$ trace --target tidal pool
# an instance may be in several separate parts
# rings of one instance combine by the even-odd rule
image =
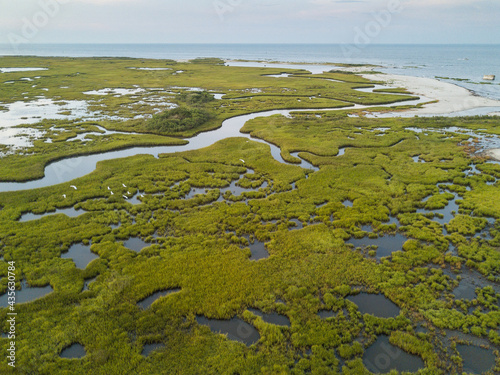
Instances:
[[[177,288],[176,289],[172,289],[160,291],[156,292],[144,299],[138,302],[137,305],[142,309],[147,309],[157,300],[162,297],[164,297],[171,294],[176,293],[181,291],[181,289]]]
[[[90,249],[90,245],[86,245],[79,243],[71,246],[68,251],[62,254],[61,257],[63,259],[71,259],[75,264],[76,268],[85,269],[90,262],[100,257],[96,254],[92,253]]]
[[[373,239],[366,237],[360,239],[354,238],[349,239],[346,243],[352,244],[356,248],[360,247],[377,246],[376,254],[377,260],[383,257],[390,256],[393,252],[402,250],[404,243],[409,239],[398,232],[394,235],[388,235],[380,237]]]
[[[405,352],[401,349],[391,344],[388,336],[381,336],[368,348],[366,350],[363,357],[363,361],[367,369],[372,372],[383,374],[388,373],[392,370],[411,372],[415,372],[426,367],[423,361],[420,357]]]
[[[269,313],[265,313],[260,310],[252,308],[247,309],[255,315],[259,316],[267,323],[268,323],[281,326],[286,326],[290,327],[291,323],[288,317],[284,315],[279,314],[275,312]]]
[[[54,212],[48,212],[43,214],[39,214],[27,213],[23,214],[19,220],[19,222],[26,222],[40,219],[44,217],[57,215],[58,214],[63,214],[67,216],[72,218],[77,217],[87,212],[83,210],[76,210],[72,207],[68,208],[62,209],[58,209]]]
[[[423,208],[421,209],[417,209],[417,213],[427,214],[428,213],[434,213],[435,215],[432,220],[440,223],[441,224],[449,223],[454,217],[454,213],[458,214],[459,210],[459,206],[455,201],[460,197],[455,193],[451,193],[455,197],[451,200],[450,200],[445,208],[432,210]],[[441,217],[436,216],[436,214],[444,215]]]
[[[491,350],[481,348],[477,346],[472,345],[468,345],[458,344],[456,348],[463,360],[463,371],[466,372],[476,374],[481,374],[486,372],[492,369],[495,365],[495,356]]]
[[[72,120],[90,115],[87,102],[78,100],[70,101],[55,102],[51,99],[47,99],[43,97],[39,97],[36,101],[26,102],[20,101],[11,103],[3,104],[7,109],[6,111],[0,111],[0,122],[2,128],[25,124],[33,124],[41,121],[41,119],[57,119]],[[68,116],[67,112],[71,113]]]
[[[86,356],[86,352],[84,346],[78,343],[75,343],[70,346],[64,349],[63,350],[60,355],[62,358],[71,359],[80,359]]]
[[[381,318],[393,318],[397,317],[400,313],[400,308],[390,300],[382,294],[358,293],[360,294],[348,296],[346,299],[352,302],[358,306],[358,310],[363,314],[367,313]]]
[[[86,291],[90,289],[89,288],[90,284],[94,282],[96,280],[97,276],[92,278],[84,280],[84,285],[82,291]]]
[[[337,313],[336,313],[331,310],[321,310],[316,314],[322,319],[326,319],[336,317]]]
[[[26,67],[21,68],[17,67],[15,68],[0,68],[0,73],[4,73],[21,72],[41,71],[45,71],[49,69],[45,68],[42,68]]]
[[[265,259],[269,257],[269,253],[266,248],[264,242],[261,242],[255,239],[253,244],[252,242],[249,246],[251,253],[251,255],[250,260],[254,260],[254,261],[262,259]]]
[[[209,319],[203,316],[196,316],[197,324],[209,326],[212,332],[227,335],[228,339],[241,342],[248,346],[252,345],[259,341],[260,335],[256,328],[237,317],[235,317],[230,320],[225,320]]]
[[[125,241],[124,244],[125,247],[136,252],[139,252],[144,248],[151,246],[151,244],[146,242],[142,239],[137,237],[132,237]]]
[[[166,347],[165,344],[161,343],[153,343],[149,344],[145,344],[141,353],[141,355],[146,357],[150,355],[153,352]]]
[[[16,297],[16,304],[25,303],[33,301],[37,299],[45,296],[54,291],[53,290],[52,286],[48,285],[44,287],[31,287],[27,286],[25,279],[21,283],[22,290],[16,290],[15,299]],[[4,308],[8,306],[8,294],[6,293],[0,296],[0,308]]]
[[[353,202],[349,200],[345,200],[342,204],[346,207],[353,207]]]
[[[201,133],[189,139],[189,143],[181,146],[135,147],[125,150],[113,151],[92,155],[72,157],[46,165],[44,177],[38,180],[20,183],[10,182],[0,182],[0,192],[7,191],[25,190],[50,186],[75,179],[86,175],[95,170],[96,162],[127,157],[142,154],[152,155],[156,157],[160,154],[165,154],[199,149],[207,147],[220,140],[232,137],[245,137],[254,141],[267,144],[271,149],[271,153],[275,160],[283,164],[287,164],[281,156],[280,148],[265,141],[240,132],[246,122],[256,118],[277,115],[289,117],[292,112],[298,112],[311,111],[311,109],[298,109],[294,110],[274,110],[243,115],[231,118],[224,121],[221,127],[213,131]],[[300,167],[315,170],[319,169],[299,157],[301,161]],[[315,109],[315,111],[339,111],[347,108],[337,108]],[[355,105],[352,109],[370,108],[370,106]],[[291,155],[298,157],[298,152]],[[386,106],[397,105],[400,103],[395,103]],[[20,113],[16,118],[22,117]],[[408,105],[413,104],[406,101]]]
[[[303,229],[304,226],[303,225],[301,221],[297,219],[292,219],[289,221],[295,223],[295,226],[290,227],[287,229],[292,230],[298,230]]]

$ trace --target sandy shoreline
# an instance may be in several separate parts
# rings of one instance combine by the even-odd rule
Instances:
[[[454,84],[440,81],[436,79],[410,76],[376,73],[365,73],[376,69],[376,67],[368,66],[342,66],[334,69],[337,70],[350,72],[358,74],[370,80],[383,82],[388,86],[399,88],[405,88],[410,92],[416,95],[427,98],[429,102],[434,101],[438,103],[427,104],[421,108],[408,110],[407,113],[414,115],[430,115],[449,114],[478,108],[493,107],[499,107],[495,109],[489,115],[500,115],[500,100],[495,100],[477,96],[465,88],[459,86]],[[292,63],[260,62],[261,64],[265,64],[269,67],[278,67],[283,64],[288,64],[292,68]],[[307,63],[294,63],[293,66],[299,68]],[[316,65],[319,67],[326,66],[326,64],[306,64],[309,66]],[[226,63],[237,62],[237,60],[226,60]],[[247,63],[251,65],[252,61]]]
[[[485,155],[490,157],[490,158],[494,159],[498,161],[500,161],[500,149],[490,149],[485,152]]]
[[[485,107],[500,107],[500,100],[495,100],[477,96],[472,93],[468,90],[459,86],[434,79],[418,77],[386,74],[363,74],[362,76],[371,80],[384,82],[388,86],[405,88],[410,92],[428,98],[433,101],[438,100],[438,103],[427,104],[422,108],[409,110],[408,113],[417,114],[446,114],[478,108]]]

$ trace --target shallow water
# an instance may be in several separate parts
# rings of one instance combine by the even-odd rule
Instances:
[[[151,344],[145,344],[141,353],[141,355],[146,357],[150,355],[153,352],[162,349],[166,347],[165,344],[161,343],[153,343]]]
[[[342,204],[346,207],[353,207],[353,202],[349,200],[345,200]]]
[[[296,219],[292,219],[288,221],[295,223],[295,226],[290,227],[287,229],[292,230],[299,230],[304,228],[304,226],[302,222],[300,220]]]
[[[67,216],[72,218],[77,217],[87,212],[83,210],[76,210],[72,207],[70,208],[62,209],[58,209],[54,212],[50,212],[42,214],[38,214],[28,213],[23,214],[19,220],[19,222],[26,222],[34,220],[38,220],[44,217],[57,215],[58,214],[63,214]]]
[[[40,71],[45,71],[49,69],[45,68],[39,68],[25,67],[21,68],[15,67],[17,68],[0,68],[0,73],[1,73],[23,72]]]
[[[363,361],[368,370],[374,373],[388,373],[392,370],[412,372],[416,372],[420,369],[426,368],[423,360],[419,357],[405,352],[399,348],[391,344],[387,336],[381,336],[371,346],[367,348],[363,357]]]
[[[150,296],[138,302],[137,305],[142,309],[148,309],[155,302],[159,299],[161,298],[180,291],[182,290],[178,288],[174,289],[172,289],[161,291],[156,292]]]
[[[90,245],[86,246],[80,243],[71,246],[67,252],[62,254],[61,257],[63,259],[71,259],[75,264],[76,268],[85,269],[90,262],[100,257],[96,254],[92,253],[90,249]]]
[[[316,314],[322,319],[326,319],[336,317],[337,313],[334,312],[330,310],[321,310]]]
[[[15,292],[16,304],[31,302],[39,298],[41,298],[54,291],[53,290],[52,286],[48,285],[44,287],[28,287],[24,279],[21,283],[22,289]],[[7,293],[0,296],[0,308],[4,308],[8,306],[8,297]]]
[[[90,284],[94,282],[97,278],[97,276],[92,278],[84,280],[84,285],[82,289],[82,293],[84,291],[90,290],[89,289]]]
[[[256,261],[261,259],[265,259],[269,257],[269,253],[266,248],[264,242],[261,242],[255,239],[254,243],[249,245],[250,251],[251,251],[251,255],[250,260],[252,260]]]
[[[82,117],[89,116],[88,103],[85,101],[67,101],[57,104],[51,99],[40,97],[36,101],[26,102],[19,101],[2,105],[6,107],[8,111],[0,111],[0,123],[2,128],[10,127],[23,124],[33,124],[41,121],[41,119],[56,119],[73,120]],[[70,111],[70,115],[60,113]]]
[[[259,316],[267,323],[268,323],[281,326],[286,326],[290,327],[291,323],[288,317],[284,315],[279,314],[275,312],[269,313],[265,313],[260,310],[251,308],[247,309],[255,315]]]
[[[196,316],[197,324],[209,326],[212,332],[217,333],[226,334],[229,340],[238,341],[250,346],[256,343],[260,339],[260,335],[256,328],[237,317],[233,318],[230,320],[225,320],[209,319],[203,316]]]
[[[440,214],[443,215],[443,219],[437,216],[434,216],[433,221],[437,221],[441,224],[449,223],[454,217],[453,211],[457,215],[459,211],[459,205],[455,202],[459,198],[458,194],[451,192],[454,196],[453,200],[448,201],[448,205],[443,209],[439,209],[431,210],[423,208],[421,209],[417,209],[417,213],[427,214],[428,213]]]
[[[385,296],[381,294],[358,293],[360,294],[349,296],[346,299],[354,303],[358,306],[358,310],[363,314],[370,314],[382,318],[392,318],[397,317],[400,313],[400,308]]]
[[[137,237],[132,237],[125,241],[124,244],[125,247],[136,252],[139,252],[144,248],[151,246],[151,244],[146,242],[142,239]]]
[[[221,127],[210,132],[202,133],[189,139],[189,144],[181,146],[135,147],[126,150],[114,151],[93,155],[69,158],[49,164],[45,169],[45,176],[39,180],[22,183],[0,182],[0,192],[7,191],[32,189],[49,186],[69,181],[86,175],[95,170],[96,162],[132,156],[139,154],[148,154],[156,157],[160,154],[200,149],[211,145],[220,140],[232,137],[243,137],[266,144],[270,147],[272,156],[280,163],[287,164],[281,156],[281,150],[277,147],[262,140],[252,137],[248,134],[244,134],[239,131],[247,121],[261,117],[268,117],[279,114],[288,118],[292,112],[310,112],[312,109],[298,109],[294,110],[274,110],[233,117],[224,121]],[[317,171],[319,169],[301,158],[301,167]],[[347,108],[325,108],[312,111],[335,111],[343,110]],[[370,108],[370,106],[356,105],[348,109],[355,109]],[[404,102],[409,106],[412,102]],[[398,103],[384,106],[398,105]],[[195,90],[198,88],[186,88]],[[297,152],[291,155],[297,156]]]
[[[84,346],[78,343],[75,343],[70,346],[66,348],[62,351],[60,355],[62,358],[73,359],[80,359],[86,356],[86,352]]]
[[[468,372],[475,374],[481,374],[490,370],[495,366],[495,356],[491,350],[484,349],[477,346],[471,345],[466,345],[458,344],[457,349],[461,356],[463,360],[463,371]]]
[[[36,129],[22,128],[16,128],[11,127],[7,128],[0,128],[0,144],[9,146],[14,149],[32,147],[34,140],[41,138],[45,134],[41,131]]]
[[[365,237],[360,239],[352,238],[345,242],[351,244],[356,248],[359,247],[378,246],[376,257],[379,259],[383,257],[390,256],[393,252],[402,250],[404,243],[409,239],[398,232],[397,234],[393,235],[388,235],[374,239],[370,239],[369,237]]]

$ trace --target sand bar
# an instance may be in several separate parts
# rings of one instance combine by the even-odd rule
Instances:
[[[471,91],[456,85],[434,79],[418,77],[387,74],[363,74],[363,77],[371,80],[384,82],[388,86],[405,88],[410,92],[416,95],[421,95],[433,100],[438,100],[438,103],[427,104],[422,108],[409,110],[408,113],[421,114],[447,114],[476,108],[487,107],[500,107],[500,100],[494,100],[474,95]]]

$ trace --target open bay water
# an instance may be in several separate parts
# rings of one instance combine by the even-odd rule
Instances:
[[[20,45],[18,50],[7,44],[0,44],[0,56],[16,55],[82,57],[119,57],[169,59],[191,59],[199,57],[216,57],[224,59],[258,60],[286,62],[369,64],[384,67],[376,69],[388,73],[433,78],[439,77],[443,80],[466,88],[481,96],[500,100],[500,44],[496,45],[405,45],[373,44],[353,46],[357,52],[353,54],[346,54],[346,48],[350,45],[332,44],[32,44]],[[489,74],[497,75],[497,80],[493,82],[482,81],[483,76]]]

